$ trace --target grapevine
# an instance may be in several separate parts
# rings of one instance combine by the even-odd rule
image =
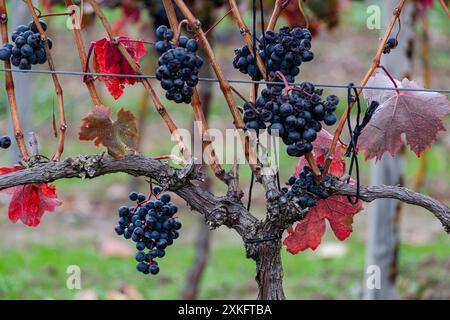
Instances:
[[[353,162],[359,152],[364,152],[367,159],[380,159],[386,152],[397,153],[404,140],[419,157],[445,128],[442,118],[449,114],[448,99],[440,93],[424,90],[412,79],[396,80],[379,63],[382,53],[387,54],[398,46],[397,36],[391,37],[392,29],[399,20],[405,1],[400,0],[377,51],[374,61],[359,87],[348,85],[347,107],[333,135],[324,127],[336,124],[339,99],[335,94],[324,96],[323,85],[314,85],[311,79],[302,79],[295,86],[301,72],[301,65],[314,59],[311,31],[307,28],[283,26],[275,31],[277,20],[289,1],[277,0],[267,29],[257,36],[255,22],[253,30],[255,43],[248,43],[252,36],[242,19],[235,1],[228,2],[235,18],[246,44],[235,50],[232,66],[252,79],[242,80],[252,85],[250,98],[243,97],[226,77],[206,36],[222,19],[204,31],[193,6],[181,0],[163,0],[166,16],[157,21],[155,50],[158,55],[158,67],[152,75],[145,75],[140,67],[147,54],[143,40],[115,34],[99,1],[89,0],[94,13],[101,21],[107,36],[93,42],[93,67],[97,73],[90,73],[91,61],[85,51],[86,44],[79,29],[73,29],[84,81],[92,100],[92,110],[82,118],[78,138],[106,148],[103,155],[82,156],[60,160],[64,145],[65,120],[62,93],[56,75],[64,71],[55,69],[50,52],[53,43],[46,36],[47,25],[38,18],[49,15],[37,14],[31,0],[25,0],[34,22],[16,28],[10,43],[7,25],[6,0],[0,0],[0,27],[3,45],[0,51],[0,59],[4,61],[5,82],[15,139],[20,148],[22,160],[19,165],[9,168],[0,168],[0,189],[7,189],[12,198],[8,211],[9,219],[14,222],[20,221],[29,226],[37,226],[44,214],[61,205],[52,182],[64,178],[81,178],[92,179],[111,173],[124,172],[134,176],[146,177],[181,197],[194,210],[203,215],[205,221],[212,229],[224,226],[234,229],[241,237],[248,257],[256,261],[259,299],[284,299],[280,251],[283,243],[291,254],[318,247],[326,230],[325,220],[329,222],[337,238],[342,241],[351,235],[353,216],[362,210],[362,203],[381,198],[396,199],[428,209],[450,232],[450,209],[432,198],[398,186],[366,187],[351,181],[351,166],[347,176],[344,157],[351,154]],[[157,91],[152,88],[149,78],[157,77],[167,99],[179,104],[190,103],[201,134],[202,153],[215,142],[205,134],[208,128],[197,87],[199,80],[218,81],[230,112],[234,128],[239,132],[245,156],[254,177],[264,187],[267,212],[262,220],[241,204],[245,192],[240,188],[237,159],[229,173],[222,169],[213,152],[208,156],[215,161],[208,163],[227,188],[223,195],[216,196],[204,186],[203,162],[196,163]],[[178,208],[160,187],[154,187],[148,196],[134,191],[128,195],[132,205],[118,207],[118,223],[115,228],[116,234],[136,243],[136,268],[140,273],[157,275],[160,271],[159,261],[178,237],[182,225],[177,216]],[[60,109],[60,133],[57,154],[48,161],[36,151],[29,158],[17,110],[12,72],[33,73],[32,65],[47,62],[53,79]],[[116,112],[102,102],[95,83],[102,79],[107,87],[113,82],[116,87],[109,91],[116,100],[121,97],[126,85],[141,83],[179,147],[184,159],[173,154],[144,156],[144,151],[139,149],[137,117],[125,106]],[[284,188],[280,188],[277,169],[266,171],[267,150],[258,140],[251,146],[252,137],[242,130],[265,130],[282,141],[289,156],[299,158],[296,170]],[[202,50],[217,79],[199,79],[199,71],[204,63],[197,50]],[[355,130],[351,129],[350,113],[355,99],[359,108]],[[348,145],[340,135],[347,121],[351,137]],[[361,109],[360,98],[369,106],[362,124],[359,123]],[[195,35],[191,38],[181,35],[180,29],[184,23]],[[0,148],[9,148],[12,141],[8,136],[1,136]],[[246,102],[238,106],[234,93],[238,94]],[[214,1],[215,6],[225,5],[226,1]],[[73,1],[65,0],[66,7],[73,6]],[[54,115],[53,130],[58,132]],[[169,161],[176,161],[178,166],[171,166]],[[374,71],[383,69],[387,75]],[[177,14],[183,21],[178,25]],[[260,1],[261,15],[265,13]],[[254,0],[254,18],[257,5]],[[286,230],[288,236],[281,239]],[[56,13],[52,17],[65,15]]]

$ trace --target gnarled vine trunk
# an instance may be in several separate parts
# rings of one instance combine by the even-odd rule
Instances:
[[[283,270],[280,253],[281,249],[281,240],[261,242],[257,244],[253,244],[255,255],[253,258],[256,263],[256,271],[257,273],[255,279],[258,285],[258,300],[280,300],[285,299],[283,287]]]

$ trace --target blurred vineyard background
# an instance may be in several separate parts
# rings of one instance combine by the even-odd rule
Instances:
[[[144,180],[117,173],[94,180],[65,180],[56,182],[59,198],[65,203],[55,211],[45,215],[40,226],[33,229],[9,221],[7,215],[8,196],[0,195],[0,299],[176,299],[180,297],[187,273],[194,260],[195,241],[199,228],[197,215],[189,210],[180,199],[175,199],[181,210],[179,215],[183,224],[180,238],[160,262],[161,272],[158,276],[144,276],[136,271],[132,244],[115,235],[116,208],[127,201],[127,195],[132,188],[141,191],[148,190]],[[283,251],[286,296],[290,299],[357,299],[361,297],[364,275],[365,243],[367,232],[367,219],[364,211],[356,215],[353,234],[346,242],[338,242],[329,232],[316,252],[308,251],[295,256]],[[398,279],[399,299],[450,299],[450,239],[443,233],[439,222],[423,209],[406,205],[402,207]],[[319,83],[358,83],[368,68],[379,41],[380,31],[366,29],[367,3],[363,1],[343,1],[341,9],[335,13],[340,23],[329,31],[326,24],[317,25],[317,33],[313,41],[314,61],[303,65],[299,79]],[[233,231],[223,228],[212,231],[211,250],[198,297],[202,299],[238,299],[255,297],[254,264],[245,258],[244,249]],[[168,132],[146,97],[141,86],[128,87],[118,101],[113,100],[101,82],[97,86],[108,105],[117,111],[121,106],[131,110],[142,119],[141,152],[148,156],[167,154],[173,146]],[[49,157],[57,147],[52,128],[52,111],[57,104],[52,82],[48,75],[27,75],[31,80],[31,91],[18,91],[16,95],[31,96],[31,109],[26,111],[31,122],[24,129],[37,133],[41,153]],[[91,110],[91,102],[80,77],[61,76],[69,128],[64,156],[99,153],[92,142],[78,142],[77,133],[81,118]],[[450,23],[436,0],[434,5],[427,13],[430,33],[432,88],[450,88]],[[428,154],[425,179],[421,191],[445,203],[450,204],[450,135],[445,131]],[[78,71],[80,67],[71,32],[67,30],[64,16],[47,19],[54,45],[52,52],[57,69]],[[214,50],[227,77],[231,79],[243,79],[242,75],[232,67],[233,49],[242,45],[239,32],[231,16],[214,28]],[[210,127],[224,129],[231,126],[231,117],[218,86],[214,83],[210,88],[213,94],[210,111]],[[147,13],[142,13],[138,24],[128,23],[126,29],[132,37],[154,39],[152,22]],[[176,105],[163,100],[179,127],[192,128],[192,111],[187,105]],[[412,187],[420,161],[407,149],[405,155],[405,186]],[[82,271],[81,290],[66,289],[66,268],[71,265],[78,265]],[[0,89],[0,134],[7,134],[9,117],[5,90]],[[420,39],[417,38],[411,78],[421,81],[423,72],[420,54]],[[257,216],[264,216],[264,199],[261,186],[255,186],[252,211]],[[285,181],[293,171],[296,161],[281,152],[281,181]],[[105,36],[98,22],[92,22],[84,31],[86,43]],[[142,60],[146,74],[154,74],[156,57],[149,46],[149,54]],[[250,170],[242,165],[241,172],[242,189],[247,192],[250,182]],[[0,151],[0,166],[11,166],[14,158],[9,151]],[[362,162],[362,183],[369,183],[370,164]],[[118,7],[105,10],[111,20],[120,18],[122,13]],[[346,102],[346,90],[325,88],[325,94],[335,93]],[[15,0],[6,2],[10,12],[25,4]],[[224,192],[224,186],[215,182],[211,188],[218,193]],[[248,96],[249,86],[235,85],[239,91]],[[65,12],[64,6],[53,6],[55,12]],[[251,23],[251,10],[245,14],[246,22]],[[215,16],[220,17],[227,10],[221,7]],[[12,18],[8,21],[10,29],[17,25]],[[159,84],[155,81],[154,86],[163,97]],[[345,109],[345,104],[341,103],[338,113]],[[445,119],[446,127],[450,127],[450,120]],[[266,1],[266,8],[271,7],[271,1]],[[0,88],[5,86],[0,76]]]

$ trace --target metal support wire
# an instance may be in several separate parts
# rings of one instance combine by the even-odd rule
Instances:
[[[64,76],[77,76],[110,77],[127,78],[150,79],[156,79],[156,75],[130,74],[119,74],[105,73],[87,72],[73,71],[57,70],[53,71],[49,70],[32,70],[10,69],[0,68],[0,72],[9,72],[31,74],[56,74]],[[450,89],[419,88],[401,88],[387,87],[361,86],[355,85],[351,88],[359,89],[382,90],[388,90],[416,92],[436,92],[450,94]],[[259,80],[261,81],[238,79],[228,79],[228,83],[247,84],[254,84],[273,85],[280,84],[280,82]],[[312,83],[315,87],[344,89],[348,91],[348,85]],[[219,82],[218,79],[214,78],[201,77],[198,81],[209,82]],[[302,83],[289,83],[292,85],[299,85]]]

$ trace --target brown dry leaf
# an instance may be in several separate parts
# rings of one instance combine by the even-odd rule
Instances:
[[[80,127],[79,136],[80,140],[94,141],[96,146],[103,145],[108,149],[108,153],[113,157],[117,159],[126,154],[127,148],[134,150],[137,148],[138,138],[137,122],[135,116],[128,110],[121,108],[117,113],[117,120],[113,121],[111,118],[112,109],[108,107],[102,106],[97,106],[86,116],[82,119],[82,123]]]

